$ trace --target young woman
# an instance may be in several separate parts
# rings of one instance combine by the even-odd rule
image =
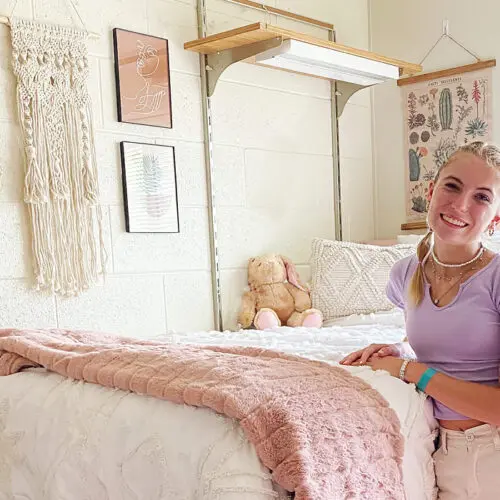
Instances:
[[[407,341],[396,345],[372,345],[345,358],[342,364],[369,365],[375,370],[385,370],[409,383],[413,383],[432,398],[435,416],[440,425],[440,443],[435,455],[435,468],[440,500],[491,500],[500,498],[500,395],[499,378],[500,356],[500,256],[484,248],[481,243],[483,232],[493,232],[500,217],[500,148],[475,141],[458,149],[440,169],[429,189],[428,232],[419,245],[415,255],[397,262],[392,269],[387,289],[388,298],[405,312]]]

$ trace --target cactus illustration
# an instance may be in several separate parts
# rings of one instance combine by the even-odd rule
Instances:
[[[417,196],[417,197],[412,198],[412,210],[419,213],[425,213],[427,210],[427,203],[425,199],[421,196]]]
[[[474,120],[469,120],[467,126],[465,130],[466,136],[471,136],[474,140],[477,137],[481,137],[486,135],[488,127],[488,124],[483,120],[479,118],[472,119]]]
[[[420,159],[428,155],[428,150],[424,147],[418,147],[415,149],[409,149],[409,169],[410,181],[418,181],[420,177],[421,170]]]
[[[419,139],[419,134],[416,132],[412,132],[410,135],[409,140],[412,145],[414,145],[418,143]]]
[[[411,210],[418,213],[424,213],[428,211],[428,203],[427,199],[428,189],[423,183],[416,184],[411,190],[410,196],[412,203]]]
[[[441,93],[439,103],[439,112],[442,130],[451,130],[451,126],[453,117],[452,98],[451,92],[449,88],[445,88]]]
[[[418,181],[420,176],[420,158],[416,151],[410,148],[409,153],[409,169],[410,181]]]

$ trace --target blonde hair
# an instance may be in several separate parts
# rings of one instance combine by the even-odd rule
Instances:
[[[451,163],[458,155],[466,153],[471,154],[483,160],[489,167],[500,169],[500,148],[496,146],[479,141],[476,141],[460,147],[453,153],[449,157],[441,166],[438,170],[434,178],[436,183],[443,169]],[[428,231],[417,247],[418,266],[411,279],[408,293],[411,304],[416,307],[420,304],[424,296],[424,289],[425,285],[424,278],[424,262],[431,248],[432,228],[429,227]]]

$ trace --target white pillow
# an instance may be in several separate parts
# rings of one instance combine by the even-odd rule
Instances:
[[[324,321],[355,314],[368,314],[393,309],[394,305],[387,299],[385,291],[391,269],[395,262],[405,257],[415,253],[415,245],[406,245],[380,246],[320,239],[314,239],[312,246],[311,268],[312,272],[311,291],[312,305],[323,313]]]
[[[323,323],[323,327],[343,326],[378,325],[376,326],[384,325],[395,326],[404,328],[405,322],[404,312],[398,308],[394,308],[387,311],[379,311],[375,313],[365,314],[355,314],[326,321]]]

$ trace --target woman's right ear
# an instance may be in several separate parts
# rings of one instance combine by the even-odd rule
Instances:
[[[427,201],[430,201],[432,197],[435,185],[434,181],[431,181],[429,184],[428,188],[427,197]]]

